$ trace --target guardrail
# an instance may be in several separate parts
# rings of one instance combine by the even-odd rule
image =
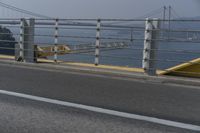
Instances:
[[[156,75],[157,70],[162,70],[168,72],[173,72],[173,69],[166,69],[168,68],[183,63],[198,65],[200,65],[200,62],[194,62],[190,60],[200,58],[200,20],[169,20],[149,19],[69,19],[26,19],[0,19],[1,30],[0,35],[0,54],[15,54],[16,60],[20,61],[33,62],[37,61],[37,52],[41,52],[34,46],[51,46],[51,52],[53,56],[47,58],[54,60],[55,63],[68,62],[77,62],[92,63],[96,66],[100,64],[112,65],[143,68],[148,75]],[[58,45],[65,45],[70,48],[70,52],[66,53],[66,55],[59,55],[59,52]],[[194,75],[200,75],[200,73],[196,72],[180,71],[176,70],[174,72],[182,74],[186,73],[190,73]]]

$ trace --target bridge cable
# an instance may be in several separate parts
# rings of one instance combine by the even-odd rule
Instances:
[[[14,11],[22,13],[33,16],[37,17],[42,18],[50,19],[51,17],[44,15],[32,12],[27,10],[21,9],[11,5],[1,2],[0,1],[0,6]]]

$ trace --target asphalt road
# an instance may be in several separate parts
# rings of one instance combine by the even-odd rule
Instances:
[[[95,113],[87,111],[79,110],[75,109],[46,103],[33,101],[19,98],[2,95],[0,95],[0,132],[3,133],[197,133],[192,131],[175,128],[164,126],[159,125],[141,121],[127,119],[100,114]]]
[[[191,124],[200,125],[200,88],[186,87],[151,83],[143,81],[137,81],[129,79],[120,78],[116,78],[113,76],[106,76],[77,72],[73,73],[48,71],[32,69],[20,68],[13,66],[0,66],[0,89],[22,93],[54,99],[70,102],[105,108],[119,111],[137,114],[154,117]]]

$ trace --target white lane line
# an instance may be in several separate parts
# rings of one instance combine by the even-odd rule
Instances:
[[[106,114],[110,115],[115,116],[132,119],[145,121],[148,122],[159,124],[163,125],[168,126],[179,128],[196,131],[200,131],[200,126],[196,125],[189,124],[178,122],[168,120],[160,119],[152,117],[145,116],[134,114],[121,112],[112,110],[95,107],[78,104],[68,102],[57,100],[46,98],[35,96],[19,93],[9,91],[1,90],[0,89],[0,94],[2,94],[16,97],[23,98],[36,101],[44,102],[53,104],[60,105],[68,107],[72,107],[74,108],[86,110],[99,113]]]

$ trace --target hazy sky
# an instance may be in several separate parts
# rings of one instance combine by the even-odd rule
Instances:
[[[171,5],[177,12],[180,16],[200,16],[200,0],[0,0],[0,1],[25,9],[38,13],[46,15],[53,17],[72,18],[99,18],[97,17],[104,18],[133,18],[148,13],[148,12],[153,10],[158,9],[165,5]]]

